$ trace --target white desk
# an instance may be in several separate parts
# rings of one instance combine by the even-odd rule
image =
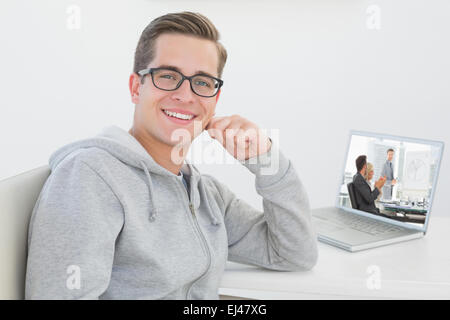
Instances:
[[[312,270],[303,272],[278,272],[242,264],[228,262],[219,290],[219,295],[256,299],[450,299],[450,218],[435,217],[431,216],[427,234],[423,238],[353,253],[319,242],[319,259],[316,265]]]

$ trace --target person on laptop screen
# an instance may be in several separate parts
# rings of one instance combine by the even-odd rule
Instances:
[[[367,167],[367,158],[365,155],[361,155],[355,160],[356,164],[357,172],[353,178],[353,182],[355,190],[355,198],[357,205],[357,209],[376,214],[380,214],[380,210],[376,207],[374,202],[381,193],[381,189],[386,181],[386,177],[380,177],[375,183],[375,187],[373,191],[371,189],[369,185],[366,181],[364,177],[366,175]]]
[[[372,190],[376,189],[375,188],[375,183],[371,181],[374,175],[374,167],[372,163],[368,162],[366,166],[366,171],[364,177],[364,178],[371,189]],[[380,194],[377,198],[377,200],[381,198],[379,197],[383,194],[381,192]]]
[[[386,200],[390,200],[392,199],[392,195],[393,187],[396,183],[397,182],[394,178],[394,173],[392,161],[393,161],[394,154],[394,150],[390,147],[387,151],[387,159],[383,166],[381,174],[382,176],[386,176],[386,183],[382,190],[384,191],[383,198]]]

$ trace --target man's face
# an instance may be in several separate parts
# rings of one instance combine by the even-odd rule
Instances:
[[[365,165],[363,166],[361,174],[364,176],[366,173],[367,168],[367,164],[363,164]]]
[[[133,97],[133,92],[138,93],[131,99],[136,105],[136,112],[134,125],[138,127],[141,132],[145,132],[155,139],[165,144],[173,146],[177,144],[180,138],[172,137],[173,131],[180,128],[186,129],[189,133],[191,141],[202,132],[215,113],[215,107],[219,95],[207,98],[196,95],[191,89],[189,81],[185,80],[176,91],[166,91],[156,88],[153,83],[150,75],[145,76],[144,84],[140,83],[140,78],[133,74],[130,78],[130,90]],[[148,68],[154,68],[168,66],[177,68],[184,76],[191,76],[200,72],[206,73],[218,78],[217,70],[218,66],[218,53],[215,43],[211,41],[181,34],[162,34],[156,39],[155,58],[149,63]],[[181,123],[163,112],[163,109],[176,109],[181,113],[191,113],[195,115],[193,119],[185,123]],[[194,123],[201,124],[199,129],[194,133]]]
[[[387,155],[388,161],[392,161],[392,160],[394,156],[394,152],[393,151],[389,151]]]

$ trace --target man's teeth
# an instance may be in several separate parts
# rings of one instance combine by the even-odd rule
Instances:
[[[185,120],[189,120],[193,118],[195,116],[191,115],[187,115],[174,112],[173,112],[166,110],[162,110],[168,115],[177,118]]]

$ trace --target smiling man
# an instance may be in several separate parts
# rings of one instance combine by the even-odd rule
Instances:
[[[289,271],[311,269],[317,261],[316,235],[312,228],[307,195],[291,162],[279,151],[277,143],[264,134],[256,124],[238,115],[213,118],[223,83],[221,78],[227,55],[219,41],[219,33],[207,18],[197,13],[183,12],[162,16],[152,21],[143,32],[136,49],[134,69],[129,80],[131,99],[135,106],[133,125],[128,132],[116,126],[107,127],[97,136],[69,144],[56,151],[50,158],[51,173],[43,188],[34,208],[29,229],[26,283],[26,299],[217,299],[220,282],[227,260],[259,266],[269,269]],[[174,150],[180,146],[188,149],[192,141],[204,130],[221,143],[223,147],[254,174],[256,190],[263,198],[263,211],[256,210],[211,175],[201,174],[194,165],[174,158]],[[276,172],[269,175],[261,173],[264,167],[271,164],[278,159]],[[180,139],[180,133],[189,139]]]

